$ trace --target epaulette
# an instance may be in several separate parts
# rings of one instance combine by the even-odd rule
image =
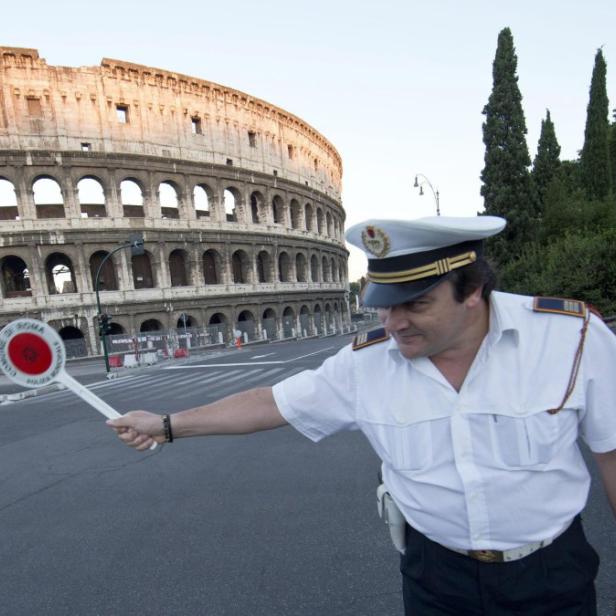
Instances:
[[[533,310],[537,312],[557,314],[561,314],[585,318],[587,314],[587,307],[585,303],[581,301],[568,299],[547,297],[534,297],[533,302]]]
[[[384,341],[389,339],[389,336],[384,328],[377,329],[366,332],[362,332],[355,337],[352,344],[352,350],[355,351]]]

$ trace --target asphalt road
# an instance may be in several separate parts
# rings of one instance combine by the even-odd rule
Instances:
[[[236,616],[401,616],[402,610],[397,556],[376,513],[374,490],[379,462],[362,435],[348,432],[315,445],[290,428],[248,436],[187,439],[142,455],[125,447],[105,427],[101,416],[67,391],[58,391],[0,408],[0,614],[10,616],[67,615],[86,616],[179,615]],[[101,380],[93,369],[77,365],[68,369],[121,412],[136,408],[171,412],[253,386],[270,384],[303,369],[315,366],[349,340],[347,336],[292,343],[262,345],[195,359],[173,369],[160,365],[111,381]],[[600,616],[613,616],[616,593],[616,527],[596,477],[584,519],[588,535],[603,559],[598,585]]]

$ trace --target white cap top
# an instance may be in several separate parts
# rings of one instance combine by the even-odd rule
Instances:
[[[431,216],[413,220],[394,220],[372,219],[350,227],[346,233],[347,241],[365,252],[369,259],[393,257],[424,252],[473,240],[481,240],[499,233],[506,225],[505,219],[493,216],[455,217]]]

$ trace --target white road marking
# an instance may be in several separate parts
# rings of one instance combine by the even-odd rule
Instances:
[[[252,360],[253,359],[260,359],[271,356],[276,354],[273,352],[272,353],[268,353],[266,354],[253,356]]]

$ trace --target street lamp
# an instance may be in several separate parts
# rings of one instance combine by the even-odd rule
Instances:
[[[95,289],[97,306],[99,329],[99,335],[102,341],[107,377],[110,373],[110,367],[106,339],[111,329],[111,319],[110,315],[102,313],[101,308],[99,292],[99,279],[102,268],[106,261],[114,254],[120,250],[126,248],[130,248],[133,256],[145,254],[143,237],[140,234],[136,233],[129,236],[129,241],[121,245],[105,255],[98,267],[95,276]]]
[[[436,212],[437,216],[440,216],[440,198],[438,188],[436,192],[431,183],[427,177],[423,174],[420,173],[415,175],[414,187],[420,189],[419,194],[424,195],[423,186],[427,184],[431,190],[435,200],[436,206]],[[422,177],[421,181],[420,182],[419,177]]]

